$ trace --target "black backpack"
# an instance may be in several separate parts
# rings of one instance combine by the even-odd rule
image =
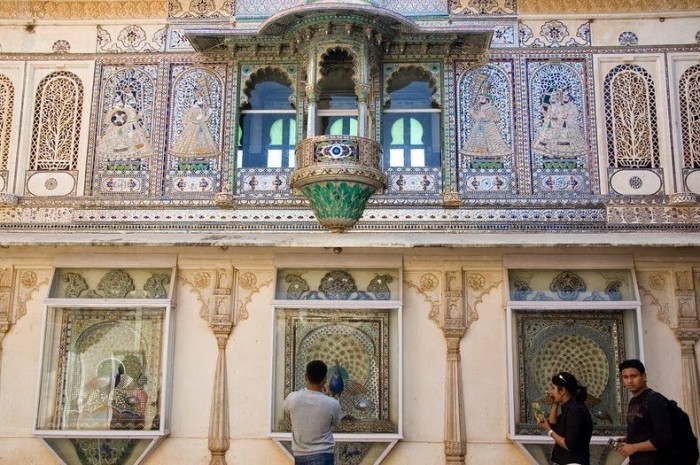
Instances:
[[[693,433],[688,414],[679,407],[676,401],[667,399],[662,395],[652,390],[647,397],[653,395],[658,395],[667,401],[671,431],[672,443],[669,455],[669,463],[673,465],[697,465],[700,455],[697,439]]]

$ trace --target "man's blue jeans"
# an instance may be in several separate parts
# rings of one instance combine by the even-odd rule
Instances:
[[[322,453],[320,454],[316,454],[305,456],[295,456],[295,465],[335,465],[334,454],[330,453]]]

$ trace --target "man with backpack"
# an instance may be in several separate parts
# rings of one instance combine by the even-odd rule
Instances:
[[[642,362],[634,358],[620,363],[619,368],[623,384],[632,396],[629,402],[627,416],[627,436],[621,440],[621,444],[617,449],[623,456],[629,457],[629,465],[696,465],[698,458],[697,440],[693,434],[687,414],[680,409],[674,401],[670,401],[660,394],[648,388],[645,368]]]

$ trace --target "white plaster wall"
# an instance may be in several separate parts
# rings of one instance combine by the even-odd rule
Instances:
[[[622,32],[630,31],[636,34],[640,46],[658,45],[697,44],[695,34],[700,30],[700,15],[688,13],[682,17],[669,17],[671,18],[633,16],[617,18],[594,19],[591,24],[591,41],[593,46],[619,46],[619,36]]]
[[[500,285],[488,293],[476,308],[479,318],[471,324],[461,344],[465,393],[464,394],[466,417],[468,463],[505,463],[516,465],[529,463],[523,454],[508,438],[508,391],[507,355],[508,345],[506,330],[506,313],[504,307],[504,288],[502,280]]]
[[[241,263],[235,256],[189,248],[166,250],[205,262],[208,256],[220,260],[229,258],[239,271],[255,273],[259,289],[247,306],[248,316],[237,324],[229,340],[227,356],[231,435],[231,446],[227,454],[228,464],[289,465],[289,459],[269,438],[271,376],[272,286],[273,267],[264,251],[250,253],[246,263]],[[429,272],[438,275],[445,262],[478,269],[465,250],[448,256],[434,256],[422,263],[407,263],[404,274],[403,343],[403,416],[404,437],[384,459],[384,465],[444,465],[444,410],[446,347],[442,331],[429,317],[430,301],[406,284],[419,282],[422,275]],[[508,440],[508,421],[506,313],[503,307],[504,282],[483,297],[476,309],[479,318],[473,322],[461,342],[462,367],[467,437],[467,464],[504,463],[522,465],[529,463],[524,454]],[[200,317],[200,304],[189,286],[178,283],[175,317],[171,433],[145,461],[145,465],[207,465],[210,459],[207,442],[211,397],[217,352],[215,339],[206,321]],[[44,299],[49,287],[45,285],[29,300],[27,314],[20,318],[3,341],[2,365],[0,373],[0,464],[33,464],[50,465],[56,463],[49,451],[30,434],[35,412]],[[650,385],[672,398],[681,400],[680,348],[669,326],[658,318],[659,307],[645,301],[642,316],[646,360]],[[55,253],[69,249],[36,248],[22,250],[15,259],[3,257],[3,262],[25,266],[42,255],[43,276],[50,276],[46,264],[52,262]],[[669,251],[651,253],[645,249],[638,254],[648,259],[641,267],[654,273],[668,269],[668,261],[684,256],[691,261],[694,253]],[[498,259],[484,263],[490,280],[502,280],[501,264]],[[146,261],[148,253],[164,253],[159,249],[123,248],[123,252],[140,253]],[[670,303],[674,297],[669,281],[665,297]],[[94,249],[82,248],[73,252],[94,253]],[[560,254],[566,251],[549,249],[548,254]],[[439,290],[428,295],[439,299]],[[490,251],[496,257],[505,251]]]
[[[48,291],[48,285],[43,285],[27,303],[27,313],[18,319],[2,341],[2,355],[0,369],[0,464],[38,464],[47,465],[56,463],[51,453],[43,445],[39,439],[34,438],[31,434],[36,412],[36,399],[41,351],[41,338],[44,308],[43,301]],[[36,271],[40,281],[48,275],[46,270]]]

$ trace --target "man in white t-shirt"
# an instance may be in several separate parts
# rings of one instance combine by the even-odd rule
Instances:
[[[334,465],[334,448],[335,442],[332,432],[332,428],[340,423],[342,414],[339,402],[335,399],[327,395],[326,385],[327,368],[326,364],[319,360],[313,360],[307,364],[305,376],[306,388],[290,393],[284,401],[284,410],[290,413],[292,425],[292,449],[295,460],[295,465]]]

